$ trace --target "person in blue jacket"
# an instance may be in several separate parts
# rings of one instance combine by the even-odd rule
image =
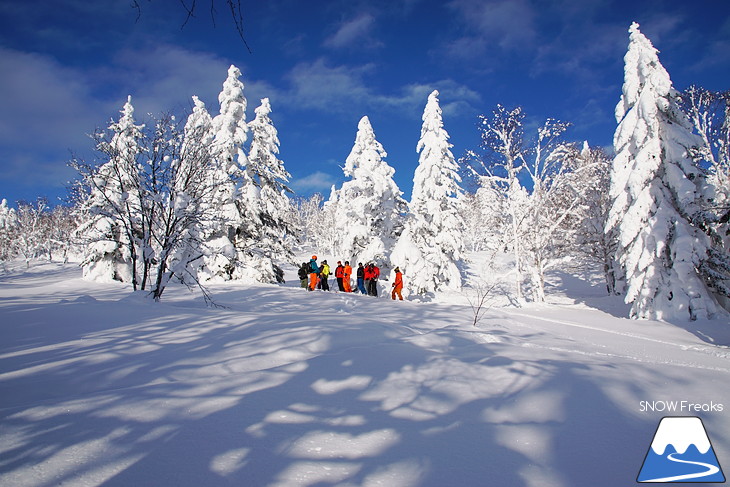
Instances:
[[[319,266],[317,264],[317,256],[313,255],[309,263],[310,267],[310,277],[309,290],[312,291],[316,288],[318,281],[318,276],[320,272]]]
[[[357,286],[361,293],[362,294],[367,294],[367,292],[365,286],[364,275],[365,269],[362,263],[358,263],[357,276]]]

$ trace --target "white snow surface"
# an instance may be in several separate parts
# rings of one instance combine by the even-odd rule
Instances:
[[[1,486],[330,486],[606,486],[633,485],[660,419],[666,415],[701,416],[721,465],[730,464],[730,325],[700,320],[687,324],[625,319],[628,307],[618,298],[606,298],[600,284],[564,272],[549,275],[547,304],[515,308],[497,291],[488,312],[475,328],[467,298],[473,290],[438,295],[438,302],[393,301],[389,298],[299,289],[294,267],[286,269],[287,285],[219,283],[209,285],[219,308],[207,308],[199,294],[171,285],[160,304],[122,284],[85,282],[75,264],[34,264],[28,271],[22,262],[0,274],[0,480]],[[723,404],[723,411],[642,412],[642,401],[687,401],[694,404]]]

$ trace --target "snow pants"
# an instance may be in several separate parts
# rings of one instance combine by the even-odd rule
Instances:
[[[372,279],[368,281],[367,290],[368,288],[368,294],[371,296],[375,296],[376,298],[378,294],[377,291],[377,281],[376,279]]]
[[[362,278],[358,278],[357,281],[357,286],[361,293],[362,294],[367,294],[367,292],[365,288],[364,279]]]
[[[314,273],[311,273],[310,275],[309,290],[312,291],[316,288],[318,280],[318,274]]]
[[[336,278],[339,291],[342,292],[344,292],[343,278],[341,277],[337,277],[339,278]]]
[[[321,284],[321,289],[325,291],[329,291],[330,290],[328,281],[327,277],[326,277],[323,275],[320,280]]]
[[[399,300],[403,300],[402,293],[401,295],[402,287],[404,286],[401,285],[399,286],[394,287],[391,295],[393,300],[397,299],[396,298],[396,294],[398,296]]]
[[[308,286],[308,279],[304,278],[305,279],[300,279],[300,283],[301,287],[302,288],[306,289]]]
[[[343,278],[343,282],[344,292],[352,292],[349,275],[348,277]]]

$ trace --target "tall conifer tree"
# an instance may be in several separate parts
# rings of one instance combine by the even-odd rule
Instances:
[[[395,171],[385,160],[387,154],[383,147],[377,140],[369,119],[366,115],[360,120],[355,142],[343,168],[344,174],[350,177],[330,198],[329,207],[335,206],[334,213],[335,224],[338,231],[336,245],[337,251],[347,258],[364,262],[376,261],[381,265],[387,262],[387,255],[401,229],[401,220],[406,208],[406,203],[402,197],[402,193],[393,179]]]
[[[700,212],[705,183],[703,173],[690,156],[703,142],[692,133],[691,124],[679,108],[669,75],[659,61],[657,51],[635,23],[630,26],[630,41],[625,60],[625,74],[622,97],[616,108],[618,127],[614,136],[615,157],[611,175],[611,195],[614,200],[608,219],[607,230],[617,230],[619,239],[617,257],[625,272],[627,287],[625,300],[632,305],[630,315],[634,318],[664,319],[676,317],[690,319],[712,316],[717,311],[717,304],[699,274],[699,269],[707,255],[709,243],[705,234],[697,228],[693,220]]]
[[[423,114],[421,136],[416,149],[420,154],[419,163],[414,175],[413,191],[405,228],[391,256],[392,263],[401,267],[407,277],[405,287],[411,291],[422,294],[444,289],[459,289],[461,285],[461,275],[457,265],[463,252],[462,231],[464,227],[460,214],[458,197],[461,192],[457,165],[451,150],[452,145],[448,142],[449,136],[443,126],[442,114],[438,98],[438,91],[433,91],[430,95]]]

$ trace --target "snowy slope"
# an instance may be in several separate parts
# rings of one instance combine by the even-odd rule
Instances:
[[[174,287],[158,305],[120,285],[84,282],[77,267],[47,264],[0,276],[0,486],[98,485],[174,486],[587,486],[633,485],[662,415],[700,415],[722,466],[730,467],[730,335],[727,324],[700,322],[687,329],[666,323],[631,321],[601,310],[619,306],[583,284],[583,296],[577,278],[555,277],[551,285],[563,294],[551,305],[492,308],[476,329],[462,295],[447,296],[439,303],[394,302],[389,299],[299,290],[292,269],[286,286],[228,284],[211,287],[220,308],[206,308],[199,296]],[[723,404],[723,411],[663,412],[642,410],[643,401],[687,401],[701,405]]]

